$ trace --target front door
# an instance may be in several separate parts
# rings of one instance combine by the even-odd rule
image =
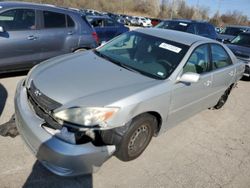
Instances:
[[[6,71],[16,69],[24,69],[30,67],[35,63],[40,62],[40,46],[36,22],[36,11],[31,9],[14,9],[5,11],[0,14],[0,26],[2,26],[5,31],[0,33],[0,71]]]
[[[172,92],[172,100],[168,120],[169,126],[173,126],[182,121],[205,109],[210,107],[210,99],[212,91],[212,78],[210,62],[209,49],[209,45],[201,45],[195,49],[187,62],[183,68],[182,74],[189,72],[196,73],[200,74],[200,80],[195,83],[185,83],[179,82],[174,85]]]

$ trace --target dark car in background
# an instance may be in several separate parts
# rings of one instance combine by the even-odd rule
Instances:
[[[245,67],[245,71],[244,76],[250,77],[250,32],[243,32],[245,33],[241,33],[228,44],[227,45],[235,55],[238,59],[242,60],[246,65]]]
[[[89,22],[94,28],[97,33],[99,40],[100,43],[105,42],[125,32],[129,31],[129,28],[124,26],[124,25],[114,20],[107,16],[88,16],[86,17]]]
[[[247,32],[250,31],[250,27],[246,26],[228,26],[223,29],[222,29],[218,35],[218,40],[222,42],[229,42],[238,35],[243,32]]]
[[[45,5],[32,3],[10,2],[1,2],[0,5],[0,72],[10,72],[22,70],[26,70],[38,63],[49,58],[83,49],[89,49],[97,47],[98,42],[97,40],[97,36],[94,30],[82,14],[76,11],[63,8],[59,8],[51,5]]]
[[[209,23],[204,21],[186,20],[179,20],[175,19],[177,20],[165,20],[154,27],[159,28],[168,29],[186,32],[198,35],[209,38],[213,39],[217,39],[217,35],[215,29],[215,27]]]

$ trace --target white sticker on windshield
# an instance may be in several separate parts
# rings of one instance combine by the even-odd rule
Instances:
[[[186,26],[188,25],[185,23],[181,23],[180,21],[179,25]]]
[[[179,53],[182,49],[178,47],[165,43],[162,43],[158,46],[161,48],[163,48],[171,51],[177,53]]]
[[[0,10],[1,9],[4,7],[0,6]]]

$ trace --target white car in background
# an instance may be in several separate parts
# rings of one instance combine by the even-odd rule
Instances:
[[[143,17],[138,17],[138,22],[140,26],[145,27],[152,27],[152,24],[150,19]]]
[[[130,21],[130,24],[134,26],[139,26],[138,18],[134,16],[133,16]]]

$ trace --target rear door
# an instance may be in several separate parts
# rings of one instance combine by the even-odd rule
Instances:
[[[69,15],[66,15],[66,19],[67,31],[65,41],[65,49],[67,52],[71,52],[75,50],[81,46],[79,46],[80,42],[80,38],[82,37],[82,35],[80,31],[80,24],[74,21],[73,17]]]
[[[13,9],[5,11],[0,14],[0,24],[4,29],[5,31],[0,33],[0,71],[6,71],[16,69],[25,69],[32,66],[33,64],[39,62],[41,59],[40,52],[40,40],[38,36],[36,16],[36,11],[33,9],[24,9],[18,8],[20,9]]]
[[[213,80],[212,87],[214,98],[213,97],[215,105],[217,103],[219,99],[228,87],[234,82],[234,78],[236,70],[235,65],[234,66],[230,57],[226,51],[221,45],[217,44],[211,44],[211,55],[213,72]]]
[[[42,55],[43,59],[46,59],[60,55],[68,52],[66,48],[65,49],[66,42],[66,38],[68,34],[68,32],[66,23],[66,15],[64,14],[52,11],[41,11],[40,14],[40,18],[42,23],[42,27],[39,34],[40,36],[42,48]]]

